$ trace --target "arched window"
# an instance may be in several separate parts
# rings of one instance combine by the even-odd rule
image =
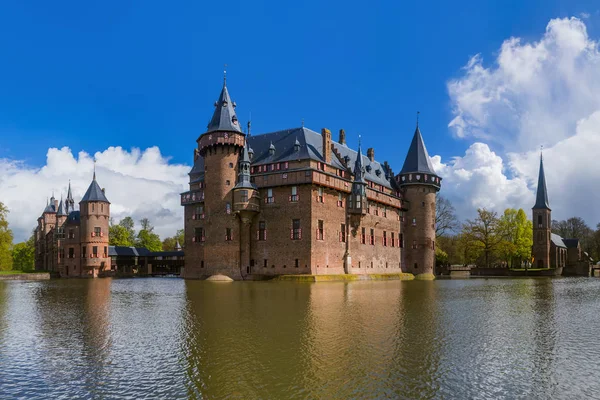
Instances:
[[[226,214],[231,214],[231,205],[228,201],[226,204]]]

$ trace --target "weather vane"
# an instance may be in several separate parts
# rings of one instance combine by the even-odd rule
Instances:
[[[226,78],[227,70],[226,72],[227,66],[227,64],[224,64],[224,85],[226,82]]]
[[[417,127],[419,124],[419,117],[420,111],[417,111],[417,119],[416,123],[417,121]]]

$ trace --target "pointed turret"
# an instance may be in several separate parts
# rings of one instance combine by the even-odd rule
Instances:
[[[94,170],[93,180],[80,202],[80,203],[87,202],[103,202],[110,203],[106,197],[103,190],[100,187],[96,180],[96,175]]]
[[[352,190],[349,203],[348,212],[352,214],[366,214],[367,203],[366,190],[365,169],[363,165],[363,157],[361,149],[360,140],[359,138],[359,144],[354,167],[354,180],[352,184]]]
[[[249,146],[247,140],[243,149],[242,154],[239,160],[238,177],[238,181],[235,187],[236,189],[241,188],[256,188],[256,186],[251,183],[250,168],[250,164],[251,162],[249,154]]]
[[[71,182],[69,181],[68,191],[66,200],[65,201],[65,211],[67,215],[71,213],[71,212],[75,210],[74,201],[72,194],[71,186]]]
[[[540,163],[537,189],[536,202],[533,209],[546,209],[550,210],[548,199],[547,191],[546,182],[543,163],[543,157],[544,156],[540,155]]]
[[[405,160],[401,173],[402,174],[411,172],[412,173],[420,172],[424,173],[435,174],[435,171],[432,165],[427,151],[418,125],[417,126],[414,135]]]
[[[176,240],[175,249],[175,251],[181,251],[182,249],[182,248],[178,240]]]
[[[59,203],[58,211],[57,212],[57,216],[67,216],[67,214],[65,211],[64,205],[62,197]]]
[[[235,112],[236,103],[231,101],[225,81],[218,100],[215,104],[215,110],[211,120],[207,127],[207,132],[221,131],[230,132],[237,132],[242,133],[242,130]]]
[[[354,181],[357,182],[362,183],[366,183],[364,177],[365,172],[363,164],[363,156],[362,154],[360,140],[359,141],[358,150],[354,168]]]

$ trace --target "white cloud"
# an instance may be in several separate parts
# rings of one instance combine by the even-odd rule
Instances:
[[[162,237],[172,236],[177,230],[183,228],[183,210],[179,203],[179,194],[187,189],[189,166],[169,163],[169,159],[161,155],[159,148],[152,147],[142,151],[135,148],[130,151],[125,150],[120,147],[111,147],[92,156],[85,152],[80,152],[76,158],[67,146],[60,149],[50,148],[47,153],[46,164],[41,168],[32,168],[22,162],[0,159],[0,200],[10,208],[9,223],[15,234],[15,241],[26,240],[35,225],[54,189],[57,200],[66,195],[68,184],[70,179],[76,204],[80,200],[91,182],[93,170],[93,157],[97,160],[96,167],[98,183],[105,189],[107,197],[111,203],[111,216],[117,221],[126,216],[132,216],[136,222],[144,217],[148,217]]]
[[[600,141],[600,55],[597,42],[589,37],[584,22],[576,18],[550,20],[540,41],[526,42],[519,38],[509,38],[502,45],[492,66],[485,66],[481,55],[473,56],[464,68],[461,76],[448,82],[448,88],[454,115],[448,126],[457,138],[488,142],[472,144],[464,155],[444,164],[436,157],[439,173],[444,177],[444,194],[452,199],[463,217],[472,217],[475,208],[483,206],[501,211],[506,207],[522,207],[528,211],[533,204],[539,165],[539,146],[544,145],[545,168],[553,217],[560,219],[578,215],[594,226],[600,219],[600,210],[593,206],[600,200],[600,188],[594,183],[600,181],[600,170],[596,162]],[[489,147],[497,149],[495,154]]]

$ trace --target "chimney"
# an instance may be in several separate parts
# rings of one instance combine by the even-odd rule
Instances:
[[[346,137],[344,129],[340,129],[339,134],[339,143],[343,145],[347,144],[346,143]]]
[[[324,128],[321,130],[323,145],[322,144],[323,150],[323,156],[325,160],[326,163],[331,163],[331,133],[328,129]]]
[[[367,151],[367,156],[372,163],[374,160],[374,148],[368,148]]]

